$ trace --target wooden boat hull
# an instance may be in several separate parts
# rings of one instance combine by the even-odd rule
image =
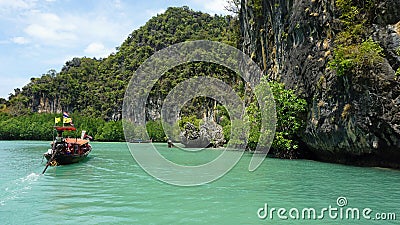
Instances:
[[[70,164],[77,163],[83,160],[88,156],[91,151],[91,149],[90,149],[83,154],[69,154],[57,153],[53,159],[56,163],[53,164],[60,165],[66,165]],[[45,153],[44,155],[48,162],[51,159],[52,155],[48,153]]]
[[[65,131],[76,131],[76,128],[72,126],[56,126],[54,127],[57,132],[57,136],[51,144],[51,149],[44,153],[44,156],[47,160],[46,166],[42,173],[45,173],[46,169],[50,166],[65,165],[70,164],[77,163],[85,159],[91,151],[93,149],[89,143],[91,137],[86,135],[86,131],[82,131],[81,138],[64,138],[62,134]]]

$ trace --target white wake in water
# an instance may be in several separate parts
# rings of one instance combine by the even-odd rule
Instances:
[[[19,198],[25,194],[30,190],[31,190],[32,186],[39,178],[41,174],[33,173],[32,173],[28,175],[10,182],[0,189],[4,190],[0,192],[0,206],[2,206],[6,204],[6,202]]]

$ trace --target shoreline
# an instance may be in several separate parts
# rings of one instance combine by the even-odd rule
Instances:
[[[267,158],[272,158],[284,160],[309,160],[319,162],[342,165],[358,167],[375,168],[379,169],[388,170],[400,171],[400,164],[395,163],[376,160],[377,161],[371,160],[372,156],[366,157],[351,157],[347,158],[336,155],[332,157],[326,158],[328,157],[320,157],[316,156],[310,157],[297,158],[293,159],[276,157],[269,153],[267,153]],[[91,143],[119,143],[142,144],[148,144],[152,143],[157,144],[165,144],[167,148],[167,142],[139,142],[141,143],[122,141],[91,141]],[[7,142],[18,141],[26,143],[29,142],[52,142],[49,140],[25,140],[16,139],[12,140],[0,140],[0,141]],[[225,147],[218,148],[204,148],[206,149],[215,151],[216,150],[220,151],[224,150],[231,151],[235,151],[235,149],[225,149]],[[179,146],[176,146],[170,149],[177,148],[184,148],[182,143],[176,142]],[[263,154],[258,152],[250,151],[246,150],[245,153],[254,154]]]

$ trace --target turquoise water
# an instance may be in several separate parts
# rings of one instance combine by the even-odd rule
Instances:
[[[93,150],[86,162],[72,165],[49,168],[44,175],[39,175],[44,167],[41,154],[47,150],[50,142],[20,141],[0,141],[0,224],[398,224],[400,217],[400,171],[376,168],[363,168],[301,160],[292,160],[266,159],[254,173],[247,170],[251,155],[245,154],[236,166],[223,177],[212,183],[194,187],[182,187],[166,184],[150,176],[135,163],[125,143],[93,143]],[[328,206],[337,207],[337,197],[346,197],[348,205],[342,208],[350,207],[363,209],[368,208],[374,210],[369,215],[375,218],[375,213],[395,213],[398,220],[350,219],[331,219],[326,213],[323,219],[310,220],[298,219],[280,220],[275,212],[272,219],[268,217],[263,220],[258,217],[257,211],[267,203],[269,208],[301,209],[313,207],[318,211]],[[165,144],[159,144],[161,155],[194,165],[202,163],[220,154],[219,150],[206,150],[198,157],[192,153],[185,154],[181,151],[168,149]],[[139,144],[138,149],[146,144]]]

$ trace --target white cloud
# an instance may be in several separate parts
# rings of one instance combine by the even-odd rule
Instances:
[[[78,36],[88,40],[94,40],[92,39],[98,40],[121,41],[121,34],[127,32],[123,30],[123,25],[121,22],[113,21],[112,18],[105,15],[85,15],[81,16],[73,15],[68,15],[65,20],[74,25],[80,28],[76,30]],[[124,35],[128,36],[128,33]]]
[[[84,52],[90,56],[96,57],[100,57],[103,58],[108,56],[113,50],[114,49],[108,49],[100,42],[92,42],[85,48]]]
[[[13,39],[12,37],[12,42],[15,42],[13,43],[24,45],[22,44],[27,44],[31,41],[28,40],[24,37],[14,37]]]
[[[222,15],[229,14],[229,13],[226,9],[225,11],[225,6],[228,6],[228,4],[226,0],[193,0],[194,3],[201,5],[204,10],[212,14],[224,14]]]
[[[146,10],[146,12],[149,16],[154,17],[152,16],[156,16],[165,12],[167,10],[165,9],[155,9],[151,10]]]
[[[3,80],[10,75],[15,76],[37,76],[50,68],[60,69],[65,62],[75,57],[85,56],[90,57],[103,58],[116,51],[115,47],[120,45],[134,29],[142,25],[152,16],[165,12],[165,4],[143,2],[134,3],[123,0],[80,1],[34,0],[0,0],[0,25],[3,29],[0,33],[0,46],[2,50],[0,56],[0,66],[2,70],[0,74],[0,91],[5,90],[0,95],[6,96],[14,86],[11,82]],[[20,87],[30,81],[19,81],[15,86]]]
[[[76,30],[75,26],[70,24],[66,21],[61,19],[58,15],[50,13],[43,13],[35,11],[30,16],[32,23],[27,26],[24,31],[31,37],[39,41],[44,44],[64,46],[65,45],[69,45],[69,43],[78,39],[74,31]]]
[[[11,21],[16,24],[15,28],[22,30],[25,34],[12,35],[8,40],[18,44],[27,44],[28,42],[33,45],[39,45],[44,47],[80,48],[82,50],[90,43],[96,41],[101,41],[106,47],[112,45],[113,49],[127,37],[131,31],[129,28],[132,23],[125,14],[125,3],[121,0],[106,1],[101,3],[106,7],[100,7],[86,13],[75,11],[51,11],[42,3],[36,0],[0,0],[0,19],[2,11],[6,13],[4,18],[15,18]],[[166,10],[160,10],[153,12],[155,14],[164,12]],[[6,14],[18,15],[18,17],[10,17]],[[47,2],[56,0],[44,0]],[[110,10],[111,8],[117,10]],[[18,37],[23,36],[24,38]]]
[[[120,10],[123,9],[123,5],[121,1],[122,0],[114,0],[114,2],[113,3],[115,8]]]
[[[29,0],[0,0],[0,7],[3,9],[22,9],[26,9],[30,8],[34,6],[36,2],[35,0],[27,1]]]
[[[76,35],[70,32],[62,30],[59,30],[53,27],[49,27],[44,25],[34,24],[30,24],[25,30],[26,33],[32,37],[38,39],[46,44],[64,45],[64,43],[68,41],[72,41],[77,39]]]
[[[90,44],[89,44],[84,51],[85,53],[92,54],[97,54],[99,52],[104,51],[105,48],[103,44],[98,42],[94,42]]]
[[[42,45],[60,46],[77,47],[95,40],[102,40],[109,42],[120,43],[130,33],[126,31],[126,25],[113,20],[115,19],[110,15],[105,15],[93,13],[84,14],[63,14],[43,13],[39,11],[31,11],[27,21],[29,21],[24,30],[27,35],[38,42]]]

